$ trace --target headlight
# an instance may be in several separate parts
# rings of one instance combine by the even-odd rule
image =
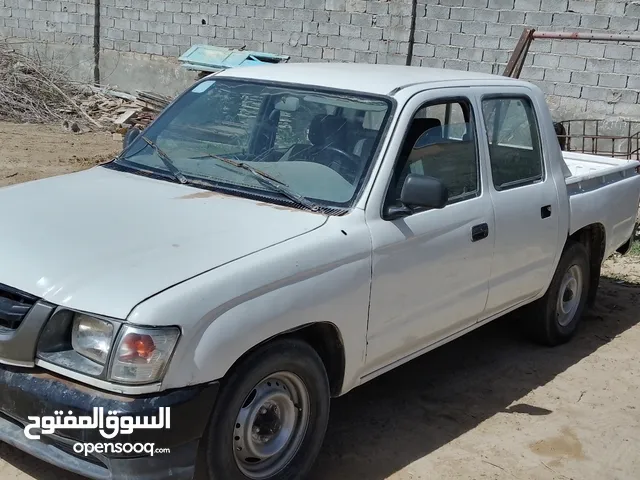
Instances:
[[[106,363],[112,343],[114,330],[113,324],[84,314],[76,314],[74,319],[71,338],[72,348],[78,353],[94,361],[103,365]]]
[[[124,326],[112,359],[109,379],[119,382],[130,383],[150,383],[160,379],[171,356],[179,335],[179,330],[174,328],[156,329],[148,329],[128,326]]]
[[[48,321],[39,339],[37,357],[57,366],[102,380],[125,384],[140,384],[153,383],[161,380],[180,335],[180,330],[174,327],[148,328],[130,326],[119,320],[94,316],[59,308]]]

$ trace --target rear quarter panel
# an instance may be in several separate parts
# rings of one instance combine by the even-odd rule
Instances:
[[[571,193],[569,198],[571,210],[570,223],[570,235],[588,225],[598,223],[604,225],[606,235],[605,258],[609,257],[619,247],[628,241],[632,234],[638,212],[640,197],[640,177],[633,172],[632,176],[612,183],[589,187],[590,189],[580,192],[578,184],[571,184],[567,186]]]

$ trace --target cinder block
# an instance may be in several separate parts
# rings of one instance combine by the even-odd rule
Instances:
[[[462,33],[474,35],[484,35],[486,32],[486,23],[478,21],[470,22],[472,21],[466,22],[462,22]]]
[[[255,12],[256,18],[267,19],[273,19],[275,15],[275,10],[274,8],[266,7],[256,7]],[[221,5],[218,6],[219,13],[221,13],[219,9],[223,6]]]
[[[459,58],[462,60],[466,60],[476,62],[481,62],[483,57],[483,50],[479,48],[462,48],[459,52]]]
[[[596,0],[569,0],[569,10],[573,12],[585,14],[591,14],[595,13],[596,9]]]
[[[451,46],[468,47],[473,47],[475,43],[475,36],[471,35],[457,34],[452,34],[451,39]]]
[[[536,54],[534,57],[534,65],[553,69],[558,68],[560,60],[560,56],[556,55],[542,54]]]
[[[180,29],[180,34],[183,35],[193,36],[197,36],[199,32],[199,26],[197,25],[179,25]]]
[[[574,84],[579,85],[594,86],[598,84],[598,74],[589,72],[572,72],[572,77],[571,82]]]
[[[474,20],[481,22],[488,22],[497,23],[499,16],[499,12],[495,10],[487,9],[479,9],[475,11]]]
[[[191,22],[190,16],[189,14],[181,13],[174,13],[173,16],[173,21],[174,23],[183,24],[190,24]]]
[[[362,27],[361,34],[361,38],[368,40],[378,40],[382,39],[383,29],[374,27]],[[319,26],[322,27],[322,24]]]
[[[435,54],[435,46],[428,44],[415,44],[414,46],[413,55],[421,57],[433,57]]]
[[[180,49],[176,46],[171,46],[163,45],[162,48],[162,54],[163,56],[176,57],[180,55]]]
[[[348,46],[351,50],[358,51],[368,51],[369,49],[369,41],[367,40],[363,40],[359,38],[350,38],[349,41]]]
[[[124,37],[124,32],[121,30],[116,29],[112,28],[109,28],[107,32],[107,38],[115,41],[116,40],[122,40]]]
[[[114,24],[115,28],[123,30],[130,30],[131,28],[131,21],[127,19],[115,19],[115,23]]]
[[[586,66],[586,58],[582,57],[573,57],[567,56],[565,57],[561,57],[560,62],[560,68],[563,68],[575,71],[584,71]]]
[[[534,25],[538,27],[547,26],[551,25],[553,18],[553,14],[549,13],[537,12],[527,12],[525,15],[525,24],[530,25]],[[533,44],[537,43],[534,40]]]
[[[479,48],[490,49],[498,49],[500,40],[500,37],[496,37],[487,35],[488,36],[480,36],[476,37],[475,42],[475,47]]]
[[[615,59],[620,60],[629,60],[632,58],[632,54],[633,50],[631,46],[621,45],[609,44],[605,46],[605,58]]]
[[[365,52],[356,52],[355,61],[358,63],[362,63],[375,64],[376,60],[376,55],[375,53]]]
[[[640,61],[627,61],[615,60],[614,73],[617,73],[631,75],[635,75],[637,76],[640,71]]]
[[[427,5],[426,10],[426,17],[434,19],[449,19],[450,17],[451,8],[439,5]]]
[[[302,9],[294,9],[294,19],[297,20],[301,20],[304,22],[309,22],[313,21],[314,12],[310,10]],[[318,24],[318,21],[314,23]]]
[[[451,8],[450,15],[451,20],[469,21],[474,19],[474,14],[475,12],[473,8],[460,7],[462,8]]]
[[[361,34],[361,27],[354,26],[350,25],[340,25],[340,34],[341,36],[350,37],[357,37],[359,38]]]
[[[532,66],[523,66],[521,73],[521,78],[528,80],[543,80],[544,74],[545,69],[540,67]]]
[[[157,40],[156,37],[157,34],[152,32],[140,32],[140,42],[145,43],[156,43]]]
[[[588,87],[586,86],[582,88],[581,98],[590,100],[594,100],[607,101],[607,94],[609,91],[609,89],[601,87]]]
[[[574,85],[563,83],[558,83],[554,89],[554,94],[563,97],[568,97],[579,98],[582,91],[582,87],[578,85]]]
[[[433,33],[429,32],[427,36],[428,43],[434,45],[451,45],[451,33],[441,33],[437,32]]]
[[[355,60],[355,52],[352,51],[347,49],[336,49],[335,54],[335,59],[338,60],[348,62],[354,62]]]
[[[369,13],[379,15],[384,15],[389,13],[389,5],[386,1],[371,0],[367,0],[366,12]]]
[[[489,7],[488,6],[488,0],[463,0],[463,6],[472,8],[476,8],[480,9]]]
[[[158,34],[156,38],[156,40],[159,44],[164,45],[173,45],[174,41],[173,40],[173,35],[162,34]]]
[[[449,59],[444,61],[444,67],[448,69],[466,71],[468,70],[469,63],[467,61],[456,59]]]
[[[178,23],[165,23],[164,26],[164,33],[168,35],[180,35],[180,24]]]
[[[460,21],[446,20],[437,20],[437,32],[457,33],[461,33],[462,24]]]
[[[625,12],[626,2],[608,1],[597,1],[595,8],[595,13],[598,14],[612,16],[623,16]]]
[[[326,0],[326,10],[341,11],[345,11],[346,9],[346,0]]]
[[[281,8],[275,8],[274,11],[274,18],[278,19],[287,20],[293,20],[293,9]],[[248,15],[241,13],[241,9],[244,7],[238,7],[238,15],[249,16],[252,14]]]
[[[439,58],[448,59],[458,59],[459,48],[450,46],[440,45],[435,48],[435,56]]]
[[[124,40],[126,40],[130,42],[139,42],[140,38],[140,32],[131,30],[125,30],[124,33]]]
[[[544,80],[551,82],[560,82],[569,83],[571,79],[571,71],[567,70],[559,69],[555,68],[553,69],[546,69],[544,75]]]
[[[144,21],[140,21],[132,20],[131,23],[131,29],[140,32],[146,32],[148,29],[148,22]]]
[[[163,1],[153,0],[149,0],[149,10],[155,12],[164,12],[166,9],[165,2]]]
[[[540,8],[541,0],[515,0],[514,8],[515,10],[532,11],[538,11]]]
[[[579,27],[581,15],[570,13],[554,13],[553,16],[551,26],[575,27]]]
[[[580,26],[590,29],[605,29],[609,28],[610,17],[601,15],[581,15],[580,20]]]
[[[499,23],[520,24],[524,24],[525,13],[518,11],[500,11],[499,14],[499,20],[498,18]]]

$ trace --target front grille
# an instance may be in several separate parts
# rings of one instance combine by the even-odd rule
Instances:
[[[13,330],[17,329],[26,315],[38,299],[31,295],[0,283],[0,328]]]

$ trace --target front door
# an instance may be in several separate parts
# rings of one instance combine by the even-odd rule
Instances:
[[[369,226],[373,245],[373,269],[367,355],[367,370],[372,372],[423,348],[476,322],[483,312],[487,298],[495,230],[491,197],[484,187],[485,172],[480,157],[477,132],[478,112],[468,89],[452,89],[446,98],[426,91],[413,99],[402,113],[396,132],[406,132],[403,142],[396,149],[397,155],[389,186],[384,192],[378,192],[383,201],[383,209],[367,206]],[[394,219],[386,218],[387,207],[397,204],[404,179],[410,173],[434,177],[442,181],[449,189],[449,202],[443,209],[416,211],[410,215]]]

